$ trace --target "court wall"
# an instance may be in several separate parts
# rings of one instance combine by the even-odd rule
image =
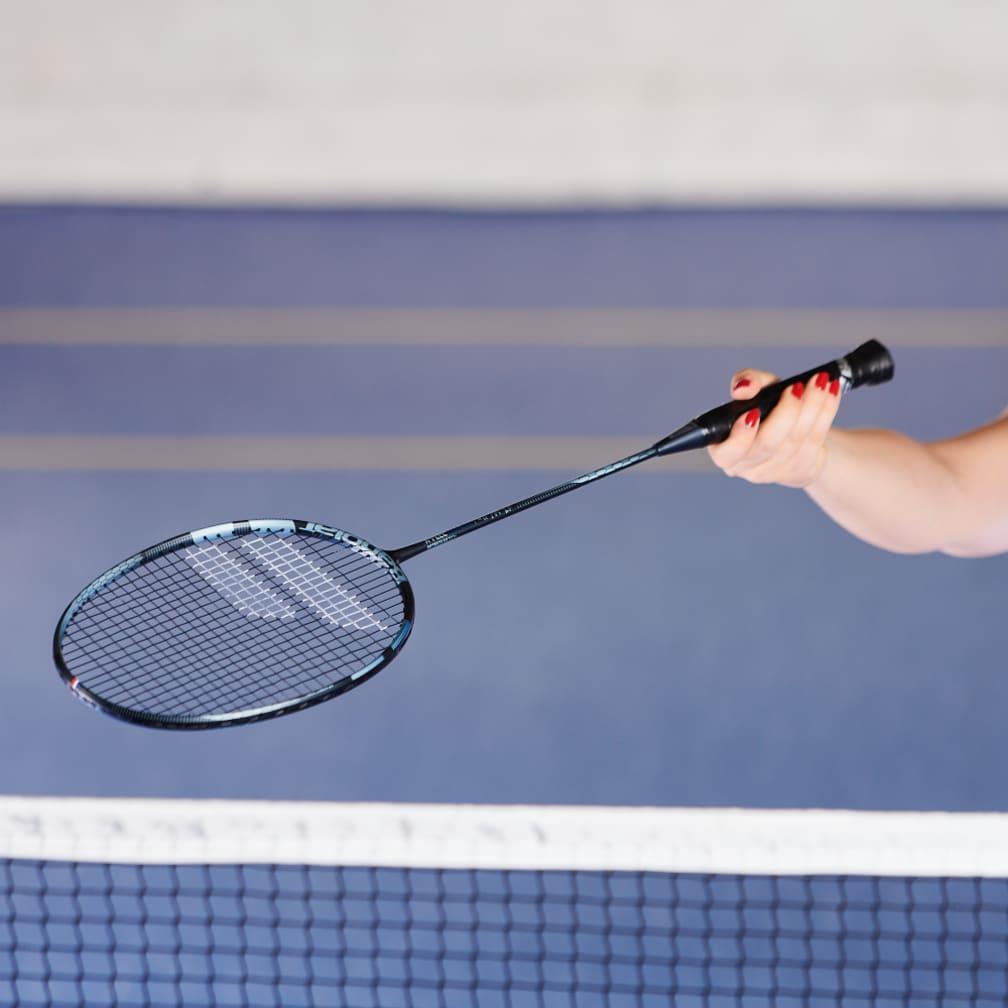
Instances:
[[[304,0],[275,4],[263,0],[99,1],[1,0],[0,14],[0,195],[15,200],[79,199],[120,201],[545,205],[656,202],[989,202],[1008,198],[1008,8],[995,0],[853,0],[844,4],[777,0],[754,4],[725,0],[519,1],[495,5],[436,0],[423,4]]]

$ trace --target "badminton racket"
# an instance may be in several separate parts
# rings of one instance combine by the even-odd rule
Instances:
[[[400,653],[414,627],[414,596],[402,564],[420,554],[648,460],[724,441],[738,416],[755,408],[766,417],[787,387],[824,371],[845,389],[886,382],[893,376],[893,362],[885,347],[871,340],[844,357],[767,386],[751,399],[731,401],[705,413],[641,451],[428,538],[397,549],[384,549],[341,529],[312,521],[275,519],[233,521],[177,535],[137,553],[103,573],[75,596],[60,618],[54,636],[54,660],[61,675],[79,699],[113,717],[146,726],[170,729],[206,729],[266,720],[330,700],[371,679]]]

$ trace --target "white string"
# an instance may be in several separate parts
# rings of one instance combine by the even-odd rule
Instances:
[[[289,620],[296,616],[296,610],[259,578],[250,567],[240,562],[231,551],[216,544],[209,544],[190,548],[183,552],[184,559],[216,590],[238,609],[249,616],[260,618]]]
[[[267,538],[249,538],[242,542],[242,547],[250,552],[254,558],[313,610],[321,619],[340,627],[364,631],[384,631],[388,628],[353,594],[327,574],[320,566],[303,554],[285,539],[271,537]]]

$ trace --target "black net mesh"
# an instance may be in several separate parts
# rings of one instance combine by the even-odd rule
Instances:
[[[355,1008],[607,1006],[886,1006],[1003,1005],[1008,1003],[1008,882],[1001,880],[919,878],[727,876],[624,872],[424,870],[275,866],[151,867],[39,862],[0,859],[0,1004],[23,1006],[187,1006],[351,1006]]]
[[[220,715],[294,701],[324,688],[341,684],[379,658],[400,632],[404,616],[403,595],[390,567],[370,552],[340,541],[317,537],[246,534],[226,540],[195,545],[167,553],[116,578],[83,605],[65,631],[62,646],[64,661],[79,683],[106,702],[171,719]]]

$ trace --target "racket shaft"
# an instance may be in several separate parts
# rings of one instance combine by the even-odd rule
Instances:
[[[399,564],[412,557],[518,513],[625,469],[655,457],[655,449],[651,447],[556,486],[464,523],[433,537],[390,552],[390,556]]]
[[[476,530],[657,456],[696,449],[726,440],[736,419],[756,407],[764,417],[771,412],[785,389],[797,381],[807,382],[823,371],[833,380],[839,379],[848,388],[888,381],[893,376],[893,361],[887,349],[875,340],[863,344],[846,356],[777,382],[763,389],[754,398],[728,402],[705,413],[651,447],[542,492],[457,526],[433,537],[390,552],[390,556],[398,563]]]

